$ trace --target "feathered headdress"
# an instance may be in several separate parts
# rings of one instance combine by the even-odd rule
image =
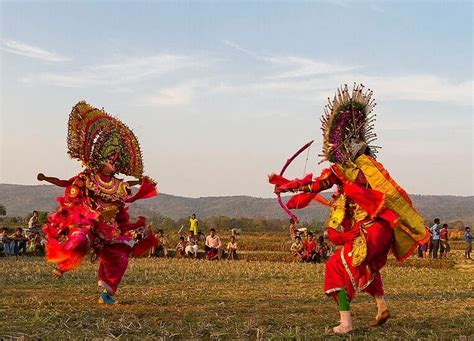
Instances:
[[[80,160],[88,167],[99,170],[103,163],[111,159],[115,160],[114,165],[117,172],[138,178],[141,178],[143,174],[143,162],[139,144],[135,135],[124,123],[108,114],[104,110],[100,110],[91,106],[84,101],[80,101],[73,108],[69,116],[67,144],[68,144],[68,154],[73,158]]]
[[[325,105],[324,113],[321,119],[323,135],[323,155],[324,159],[321,162],[328,160],[335,163],[344,163],[351,160],[353,161],[361,152],[370,153],[373,157],[377,150],[377,146],[368,145],[376,139],[376,135],[373,131],[373,124],[376,115],[371,113],[376,104],[371,97],[373,93],[370,89],[365,90],[362,84],[358,85],[354,83],[352,93],[349,92],[347,85],[338,89],[332,101],[328,98],[329,104]]]

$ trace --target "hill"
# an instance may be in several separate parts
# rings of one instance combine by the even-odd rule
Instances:
[[[221,216],[235,217],[285,219],[286,215],[281,209],[274,198],[258,198],[247,196],[232,196],[191,198],[161,194],[157,197],[141,201],[131,206],[131,213],[148,215],[156,213],[175,219],[187,216],[194,212],[200,217]],[[62,189],[54,186],[46,185],[28,185],[0,184],[0,203],[6,207],[8,216],[24,216],[33,210],[47,211],[52,212],[56,207],[55,198],[63,193]],[[471,224],[474,219],[473,209],[474,205],[474,196],[467,197],[446,195],[411,195],[412,200],[423,216],[428,220],[438,217],[443,221],[449,222],[459,220],[463,221],[467,224]],[[322,221],[326,219],[328,210],[325,206],[313,205],[297,213],[301,221]]]

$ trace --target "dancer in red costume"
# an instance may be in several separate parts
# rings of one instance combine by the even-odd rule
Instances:
[[[330,258],[326,265],[324,288],[326,294],[332,296],[339,305],[340,317],[340,324],[332,329],[335,333],[344,334],[352,331],[352,321],[350,311],[350,302],[358,291],[366,292],[374,297],[377,305],[377,313],[371,326],[375,327],[384,324],[390,316],[387,305],[380,271],[385,264],[390,249],[400,262],[412,254],[419,244],[426,242],[428,235],[423,218],[419,215],[405,191],[394,181],[380,163],[375,160],[376,147],[368,146],[377,136],[372,132],[375,115],[370,115],[375,104],[371,97],[373,92],[364,90],[363,85],[355,85],[351,94],[346,86],[339,90],[330,104],[326,106],[322,121],[324,159],[332,163],[330,168],[324,169],[319,177],[313,178],[312,174],[308,174],[302,179],[288,180],[281,175],[271,174],[268,181],[274,185],[276,194],[287,192],[299,192],[287,202],[285,209],[305,208],[311,201],[323,202],[319,192],[337,186],[330,203],[330,216],[327,222],[327,231],[329,239],[336,245],[341,246]]]
[[[56,265],[53,275],[59,278],[64,272],[77,268],[88,252],[93,251],[99,259],[98,282],[101,291],[98,303],[107,304],[117,303],[114,296],[127,267],[129,254],[140,255],[157,243],[152,232],[145,228],[145,218],[141,217],[134,223],[130,222],[126,205],[140,199],[149,198],[157,195],[156,185],[150,178],[143,176],[143,165],[139,144],[133,132],[124,124],[112,116],[81,101],[73,107],[68,124],[68,152],[70,156],[84,162],[85,170],[68,180],[62,180],[39,173],[37,179],[65,188],[65,196],[57,198],[59,209],[48,217],[48,222],[43,228],[47,240],[46,247],[46,259]],[[125,181],[114,176],[118,173],[134,177],[139,180]],[[142,230],[142,240],[135,240],[132,235],[133,230]],[[132,195],[131,187],[140,184],[140,189]]]

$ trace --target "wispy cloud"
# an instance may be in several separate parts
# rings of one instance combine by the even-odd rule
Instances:
[[[6,52],[30,58],[37,59],[50,62],[58,62],[67,61],[71,59],[53,52],[49,51],[36,46],[29,45],[25,43],[13,40],[1,40],[1,49]]]
[[[62,87],[74,87],[101,86],[105,85],[115,87],[121,87],[127,84],[139,82],[155,78],[182,69],[199,66],[200,67],[206,66],[206,62],[202,60],[188,56],[172,54],[159,54],[151,56],[125,59],[113,63],[85,66],[76,71],[66,72],[49,72],[36,74],[25,77],[23,81],[27,83],[31,83],[40,82]]]
[[[194,97],[195,91],[198,85],[197,81],[192,80],[190,81],[184,82],[175,86],[167,87],[160,89],[156,92],[149,95],[143,96],[140,100],[141,104],[148,105],[171,106],[186,105],[190,103]]]
[[[254,59],[270,64],[277,69],[275,74],[274,74],[266,78],[273,79],[296,78],[345,72],[351,71],[360,68],[360,66],[348,65],[344,65],[336,63],[331,63],[298,56],[282,56],[265,53],[260,53],[249,50],[230,40],[223,40],[224,44]]]
[[[234,91],[242,93],[256,93],[260,95],[277,96],[285,96],[313,102],[319,102],[334,94],[335,88],[345,83],[360,82],[376,90],[376,97],[382,100],[402,100],[425,101],[440,103],[450,103],[458,105],[472,105],[472,97],[474,82],[471,80],[455,82],[430,74],[386,75],[375,76],[366,74],[357,66],[331,63],[298,56],[280,56],[258,53],[242,47],[234,42],[226,40],[225,44],[251,57],[266,63],[271,72],[270,74],[264,74],[254,81],[247,84],[222,83],[214,88],[215,92],[229,93]]]
[[[472,105],[474,81],[454,82],[432,75],[383,76],[372,76],[359,73],[342,73],[335,75],[329,75],[304,79],[282,79],[268,80],[264,78],[258,81],[245,84],[221,84],[214,89],[215,92],[227,93],[234,92],[264,95],[277,98],[285,97],[314,102],[326,101],[327,97],[332,97],[337,87],[346,83],[350,85],[355,81],[375,90],[375,97],[379,100],[402,100],[425,101],[437,103],[449,103],[459,105]]]

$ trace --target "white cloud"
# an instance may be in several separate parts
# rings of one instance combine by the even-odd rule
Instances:
[[[67,61],[71,58],[64,57],[54,52],[48,51],[39,47],[34,46],[23,43],[18,41],[12,40],[2,40],[1,49],[6,52],[30,58],[44,60],[42,61],[57,62]]]
[[[254,52],[241,46],[233,41],[224,40],[223,43],[242,53],[255,59],[270,64],[277,69],[277,73],[266,78],[273,79],[294,78],[314,76],[317,75],[338,73],[350,71],[359,68],[359,66],[348,65],[344,65],[336,63],[329,63],[308,58],[296,56],[280,56]]]
[[[192,101],[197,83],[196,81],[190,81],[171,87],[163,88],[159,90],[155,93],[144,97],[140,100],[141,103],[147,105],[172,106],[184,105],[188,104]]]
[[[286,96],[314,102],[325,101],[328,96],[332,97],[337,87],[346,83],[350,85],[354,82],[362,83],[375,90],[376,98],[387,100],[403,100],[426,101],[442,103],[450,103],[460,105],[472,105],[473,84],[472,80],[456,82],[441,78],[435,75],[423,74],[402,75],[398,76],[388,75],[374,76],[355,71],[359,66],[331,63],[298,56],[279,56],[257,53],[242,47],[233,41],[225,40],[223,43],[251,57],[268,64],[272,74],[262,76],[255,81],[248,84],[220,84],[214,88],[214,92],[223,92],[228,93],[234,91],[263,94],[271,96]]]
[[[213,60],[204,60],[188,56],[171,54],[158,54],[153,56],[133,58],[129,58],[112,63],[87,66],[83,67],[76,71],[66,72],[49,72],[36,74],[28,76],[22,79],[26,83],[33,83],[40,82],[62,87],[76,87],[101,86],[116,87],[120,88],[127,84],[139,82],[151,79],[179,70],[187,68],[196,67],[202,68],[213,62]]]

